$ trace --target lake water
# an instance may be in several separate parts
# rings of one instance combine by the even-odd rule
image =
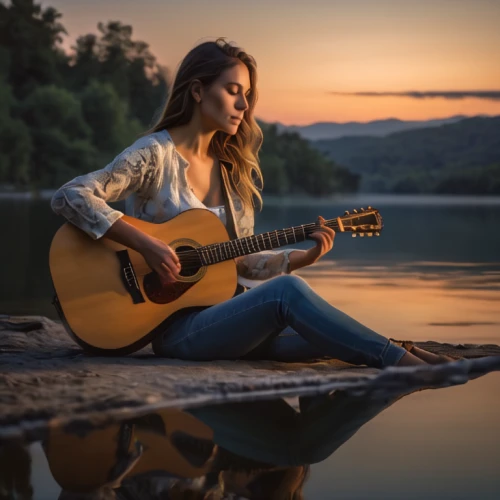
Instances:
[[[500,373],[492,373],[461,386],[414,393],[392,402],[346,400],[338,406],[325,396],[306,418],[308,424],[295,429],[297,421],[283,405],[297,409],[297,399],[264,402],[263,406],[206,408],[188,412],[196,425],[179,431],[182,436],[174,447],[168,429],[177,424],[176,415],[164,414],[142,421],[142,432],[152,432],[154,436],[144,437],[151,461],[157,446],[164,461],[148,468],[145,453],[127,473],[123,484],[141,483],[139,471],[163,470],[162,479],[149,477],[149,488],[155,485],[157,494],[130,496],[116,488],[117,498],[168,498],[161,495],[162,488],[181,489],[181,481],[174,487],[170,477],[187,475],[178,471],[179,453],[200,468],[211,465],[196,477],[205,477],[205,486],[214,480],[214,450],[224,450],[224,458],[248,466],[248,459],[288,466],[297,462],[313,464],[303,487],[305,499],[375,499],[418,498],[435,499],[500,499]],[[268,202],[257,218],[256,233],[313,222],[318,214],[330,219],[348,210],[371,204],[382,212],[385,226],[381,238],[362,239],[339,233],[333,251],[316,265],[298,272],[329,302],[383,334],[391,337],[459,343],[500,343],[500,198],[388,197],[362,195],[329,200]],[[62,220],[50,212],[48,201],[0,199],[2,244],[0,248],[2,283],[0,294],[0,314],[40,314],[55,318],[50,302],[51,288],[47,264],[50,239]],[[24,480],[32,483],[35,499],[57,498],[65,481],[76,481],[90,465],[80,459],[91,445],[82,442],[65,448],[59,457],[49,456],[39,442],[2,457],[0,464],[15,454],[26,467]],[[227,488],[244,488],[246,478],[236,474],[223,476]],[[94,466],[96,476],[109,478],[110,465]],[[114,456],[116,449],[99,451],[96,459]],[[53,461],[65,468],[64,480]],[[282,410],[286,413],[281,420],[272,420]],[[267,414],[273,425],[259,420]],[[303,243],[296,248],[306,248],[313,243]],[[23,465],[13,468],[21,475]]]

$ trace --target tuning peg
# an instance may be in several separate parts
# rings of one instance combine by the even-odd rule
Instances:
[[[344,213],[346,215],[350,215],[349,211],[346,210]]]
[[[380,236],[380,233],[379,232],[375,232],[375,236]]]
[[[372,237],[373,235],[373,233],[371,232],[367,233],[366,233],[368,237]]]
[[[364,212],[365,210],[362,206],[360,209],[361,212]]]
[[[357,234],[353,232],[352,234],[352,238],[354,238],[358,235]]]
[[[356,214],[359,212],[355,209],[353,209],[353,213],[357,213]]]

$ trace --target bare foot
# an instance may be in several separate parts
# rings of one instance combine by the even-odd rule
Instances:
[[[423,360],[411,353],[410,352],[406,352],[397,364],[397,366],[409,366],[422,365],[429,364],[424,360]]]
[[[458,360],[450,356],[444,355],[438,355],[424,350],[415,346],[413,346],[410,352],[415,356],[424,361],[430,364],[439,364],[451,362]]]

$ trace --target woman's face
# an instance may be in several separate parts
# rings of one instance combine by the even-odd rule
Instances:
[[[221,130],[230,135],[236,134],[245,112],[248,108],[248,95],[251,89],[250,84],[250,76],[249,71],[245,64],[238,60],[237,64],[231,68],[224,71],[213,83],[210,87],[202,89],[200,107],[203,122],[207,129]]]

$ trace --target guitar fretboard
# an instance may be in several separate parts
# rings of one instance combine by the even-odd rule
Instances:
[[[300,242],[305,241],[310,234],[318,230],[318,223],[312,223],[279,230],[272,231],[237,239],[230,240],[226,242],[207,245],[196,249],[201,265],[205,266],[214,264],[241,256],[273,249]],[[338,224],[337,219],[325,220],[325,225],[338,231]]]

